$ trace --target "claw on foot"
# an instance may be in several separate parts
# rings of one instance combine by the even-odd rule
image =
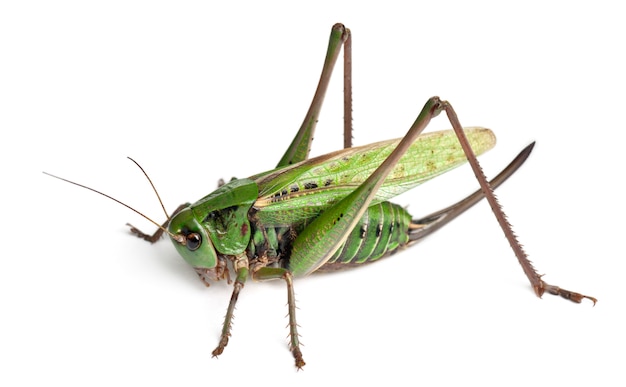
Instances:
[[[212,357],[217,357],[223,353],[224,348],[222,347],[218,347],[212,351]]]
[[[212,352],[212,357],[217,357],[222,354],[225,348],[228,343],[228,337],[222,337],[218,345]]]
[[[541,280],[540,286],[534,288],[535,292],[540,298],[546,290],[549,294],[558,295],[566,299],[577,303],[581,303],[583,299],[587,299],[593,302],[594,307],[597,302],[596,298],[575,292],[560,288],[560,287],[548,284],[542,281]]]
[[[292,351],[292,353],[295,359],[295,364],[298,370],[298,371],[302,369],[302,367],[306,364],[303,359],[302,354],[299,348],[294,348]]]

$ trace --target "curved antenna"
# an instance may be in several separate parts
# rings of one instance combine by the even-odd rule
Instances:
[[[153,220],[137,210],[130,206],[111,196],[97,190],[89,187],[69,180],[46,172],[42,172],[45,174],[52,177],[80,187],[96,193],[101,195],[116,202],[133,211],[144,218],[152,223],[172,237],[175,240],[180,243],[185,243],[185,236],[171,233],[171,232]]]
[[[152,187],[165,214],[167,221],[168,219],[169,222],[170,218],[166,210],[158,192],[155,187],[152,181],[145,171],[133,158],[129,157],[126,157],[130,160],[140,169],[149,182]]]

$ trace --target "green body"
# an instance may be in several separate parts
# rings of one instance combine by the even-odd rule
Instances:
[[[214,269],[219,261],[244,256],[253,264],[263,259],[271,266],[287,268],[296,276],[319,270],[335,269],[372,261],[389,254],[409,242],[408,232],[412,217],[402,208],[386,201],[391,198],[465,162],[466,158],[453,131],[443,131],[423,134],[415,141],[389,174],[365,212],[339,249],[318,267],[312,268],[310,262],[292,259],[291,252],[294,240],[324,211],[335,206],[364,182],[394,150],[401,139],[385,141],[361,147],[349,148],[256,175],[246,179],[233,180],[177,214],[170,220],[169,231],[175,235],[193,232],[201,235],[202,243],[198,249],[192,250],[174,240],[174,245],[190,265],[198,269]],[[495,136],[488,129],[472,128],[465,130],[474,151],[479,154],[495,146]]]
[[[377,260],[437,230],[485,196],[494,208],[495,197],[474,156],[495,146],[495,138],[491,131],[481,128],[463,129],[449,103],[436,97],[429,98],[404,138],[352,148],[351,91],[351,33],[344,25],[336,24],[332,28],[326,57],[315,95],[301,126],[275,169],[223,185],[210,195],[187,207],[170,219],[168,232],[178,251],[196,271],[206,285],[212,280],[230,279],[230,267],[235,273],[233,291],[226,314],[219,343],[212,354],[219,356],[228,344],[236,302],[248,276],[260,280],[283,279],[287,286],[289,326],[289,344],[298,370],[305,365],[300,349],[293,278],[319,271],[352,267]],[[482,189],[448,208],[415,220],[400,206],[389,203],[389,199],[469,160]],[[314,131],[333,68],[343,44],[344,52],[344,149],[312,159],[308,158]],[[422,134],[429,122],[444,111],[454,130]],[[491,182],[495,188],[520,166],[530,152],[531,145]],[[146,234],[135,232],[145,238]]]

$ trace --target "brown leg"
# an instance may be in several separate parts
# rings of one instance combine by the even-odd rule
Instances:
[[[300,348],[299,337],[297,330],[296,314],[295,295],[293,283],[293,276],[289,269],[264,267],[256,271],[253,275],[256,280],[284,279],[287,285],[288,297],[288,304],[290,335],[290,346],[289,348],[293,355],[295,360],[295,364],[299,371],[306,363],[304,362]]]
[[[541,279],[542,276],[538,274],[518,240],[499,203],[477,160],[475,155],[471,148],[456,114],[450,103],[446,101],[440,101],[439,111],[445,111],[456,133],[458,138],[479,183],[482,191],[491,207],[493,212],[518,260],[531,284],[537,296],[541,297],[545,291],[551,294],[558,295],[575,302],[579,303],[586,298],[590,300],[595,304],[598,301],[593,297],[559,288],[561,287],[548,284]]]
[[[243,288],[248,275],[248,268],[244,266],[239,268],[237,271],[237,277],[233,286],[233,290],[225,318],[221,336],[217,347],[213,350],[212,355],[216,357],[222,354],[228,343],[232,326],[232,321],[237,300],[241,289]]]

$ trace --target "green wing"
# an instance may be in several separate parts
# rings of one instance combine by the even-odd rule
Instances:
[[[301,223],[316,216],[321,211],[335,203],[351,192],[365,180],[389,155],[401,139],[394,139],[364,146],[345,149],[307,160],[251,177],[258,184],[259,196],[253,207],[258,211],[256,217],[266,225],[283,226]],[[460,165],[467,160],[453,130],[447,130],[422,134],[392,171],[378,192],[372,204],[387,200],[447,171]],[[489,129],[474,127],[464,129],[476,155],[481,154],[495,146],[495,135]]]

